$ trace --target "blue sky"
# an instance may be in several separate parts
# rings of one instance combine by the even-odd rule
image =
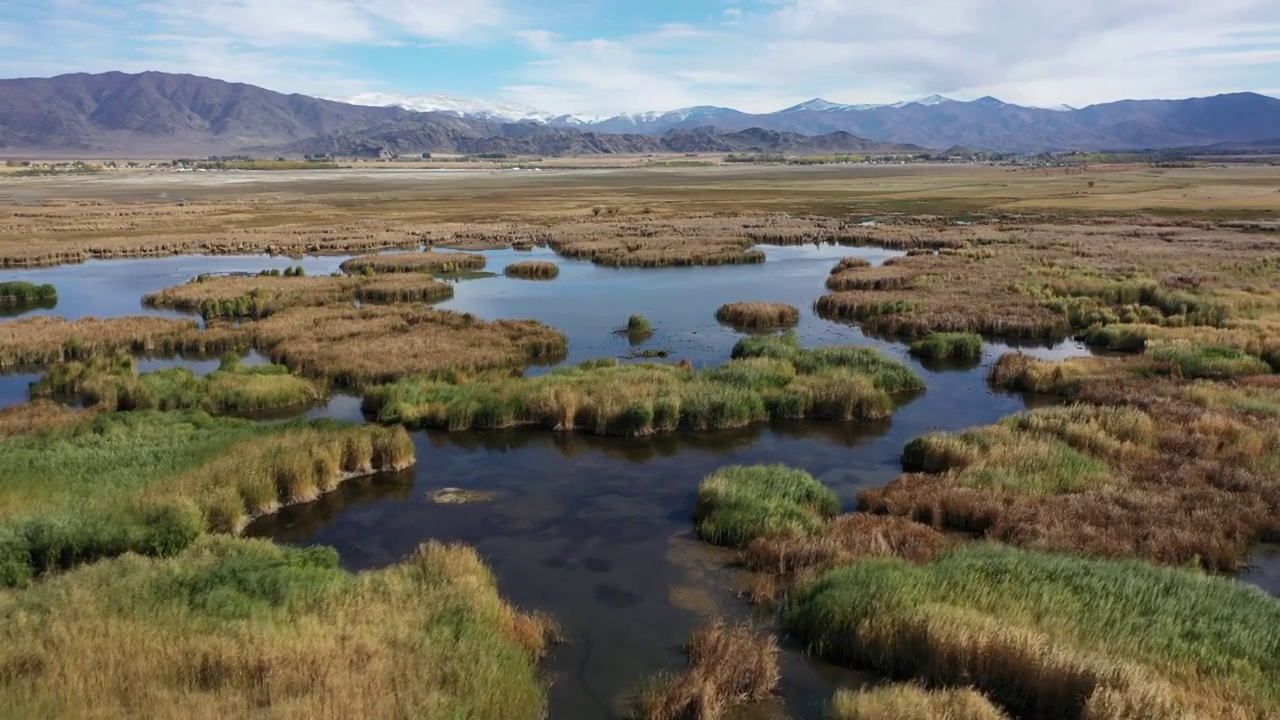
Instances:
[[[989,94],[1011,102],[1046,106],[1064,103],[1078,106],[1127,97],[1182,97],[1248,90],[1280,96],[1280,0],[661,0],[0,0],[0,76],[11,77],[114,70],[186,72],[339,99],[369,92],[400,95],[441,94],[529,105],[552,112],[595,114],[668,109],[708,103],[763,113],[818,96],[837,102],[889,102],[938,93],[964,100]]]

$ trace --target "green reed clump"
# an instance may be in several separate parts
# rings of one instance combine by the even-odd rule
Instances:
[[[828,720],[1009,720],[1009,716],[980,693],[970,688],[950,689],[929,689],[917,684],[894,684],[859,690],[839,690],[833,699],[827,714]]]
[[[653,327],[649,320],[644,315],[638,314],[633,314],[629,317],[625,327],[625,331],[630,334],[651,334],[653,331]]]
[[[983,342],[981,336],[976,333],[934,333],[921,340],[912,343],[909,349],[912,354],[919,357],[933,359],[966,359],[970,360],[981,358]]]
[[[1159,371],[1190,379],[1229,379],[1253,375],[1269,374],[1272,367],[1259,357],[1234,348],[1220,346],[1175,342],[1163,342],[1146,350],[1146,356],[1157,362]]]
[[[1150,326],[1126,324],[1093,325],[1085,329],[1078,337],[1088,345],[1117,351],[1130,352],[1142,352],[1145,348],[1150,335]]]
[[[551,629],[546,619],[516,611],[499,597],[494,577],[473,549],[429,542],[390,567],[354,574],[342,569],[336,551],[325,547],[294,549],[259,540],[205,537],[170,559],[128,556],[77,569],[20,591],[0,591],[0,706],[0,717],[200,718],[252,715],[264,718],[373,717],[471,718],[475,720],[523,720],[546,717],[547,683],[536,668]]]
[[[556,278],[559,274],[559,266],[553,262],[528,260],[510,264],[504,268],[504,275],[514,278],[540,280],[548,280]]]
[[[827,347],[810,350],[800,347],[798,336],[792,330],[777,336],[749,337],[735,343],[731,356],[736,359],[745,358],[771,358],[791,361],[800,373],[813,373],[833,369],[845,369],[868,376],[876,388],[891,394],[915,392],[923,390],[925,386],[923,380],[905,365],[891,360],[874,348],[854,347]]]
[[[706,477],[701,483],[694,518],[700,538],[718,545],[740,546],[760,537],[808,535],[818,531],[840,511],[840,501],[835,493],[804,471],[782,465],[726,466]]]
[[[537,425],[560,430],[581,430],[595,434],[633,436],[684,430],[717,430],[741,427],[773,418],[810,418],[843,421],[884,419],[894,408],[893,394],[886,387],[898,390],[912,373],[870,350],[854,347],[852,356],[832,347],[824,351],[805,351],[791,359],[762,357],[738,359],[714,369],[694,372],[675,365],[596,363],[557,369],[547,375],[531,378],[495,374],[449,379],[413,378],[366,390],[363,409],[381,422],[457,430]]]
[[[1043,553],[989,544],[965,545],[924,566],[895,559],[868,559],[832,571],[793,590],[782,610],[783,623],[817,654],[831,660],[937,686],[971,685],[1019,716],[1043,718],[1148,717],[1270,717],[1280,710],[1280,602],[1256,587],[1180,569],[1165,568],[1134,560],[1107,560]]]
[[[57,292],[55,286],[48,284],[38,284],[22,281],[0,282],[0,306],[24,306],[47,305],[57,301]]]
[[[199,409],[214,414],[241,413],[303,405],[320,400],[326,392],[320,383],[292,375],[283,365],[243,365],[236,354],[227,354],[218,369],[201,378],[185,366],[138,374],[133,357],[126,355],[55,365],[31,390],[32,397],[75,397],[88,405],[100,406],[107,410],[170,410]]]
[[[192,412],[147,412],[103,414],[86,423],[0,441],[0,464],[7,469],[0,477],[0,585],[21,584],[41,573],[127,552],[164,556],[180,550],[206,531],[237,532],[253,517],[274,511],[284,504],[313,499],[348,477],[404,467],[413,462],[413,444],[402,430],[328,422],[255,423]]]

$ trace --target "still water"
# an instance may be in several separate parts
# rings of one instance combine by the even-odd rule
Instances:
[[[429,538],[477,546],[497,575],[502,593],[521,607],[548,612],[562,624],[567,641],[551,657],[552,717],[589,720],[623,716],[633,693],[648,674],[683,664],[682,646],[692,629],[708,614],[745,615],[751,611],[737,593],[740,583],[724,552],[696,542],[690,521],[699,480],[723,464],[784,463],[806,469],[838,492],[851,509],[860,489],[886,483],[898,474],[900,448],[916,434],[989,423],[1028,406],[1022,396],[993,392],[984,381],[990,366],[1009,347],[990,343],[981,361],[964,366],[924,366],[907,355],[902,345],[866,337],[855,327],[824,321],[811,309],[835,260],[853,254],[878,264],[898,253],[861,247],[764,247],[766,264],[708,268],[612,269],[560,258],[547,250],[486,252],[493,277],[458,282],[455,297],[439,306],[488,318],[535,318],[564,331],[571,341],[568,362],[635,352],[627,338],[614,333],[632,313],[646,314],[657,330],[639,349],[668,350],[672,360],[688,359],[700,366],[724,362],[741,334],[715,322],[718,305],[743,300],[783,302],[802,308],[798,332],[805,346],[852,344],[875,346],[913,366],[927,381],[928,391],[902,407],[887,421],[876,423],[773,423],[731,432],[673,435],[642,439],[605,439],[532,430],[458,434],[419,433],[417,467],[398,475],[354,481],[311,505],[290,508],[249,528],[251,534],[299,545],[322,543],[336,547],[348,568],[359,569],[389,565]],[[0,273],[0,280],[19,279],[58,286],[58,307],[31,311],[71,318],[156,314],[140,305],[141,296],[207,272],[252,272],[301,264],[310,275],[334,272],[345,257],[190,256],[139,260],[92,261],[81,265]],[[786,652],[782,693],[789,717],[819,718],[836,687],[865,681],[855,674],[804,658],[793,649]],[[554,281],[513,280],[500,275],[505,264],[531,258],[557,261],[562,274]],[[427,495],[446,486],[492,493],[492,501],[468,505],[435,505]],[[358,398],[339,394],[305,415],[361,420]],[[0,407],[21,402],[38,373],[0,375]],[[150,359],[139,363],[142,371],[181,364],[203,374],[217,367],[216,360]],[[1048,359],[1082,354],[1082,346],[1068,343],[1023,349]]]

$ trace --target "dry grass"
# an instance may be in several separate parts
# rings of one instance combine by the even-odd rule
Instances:
[[[935,687],[973,686],[1016,716],[1064,720],[1148,718],[1170,720],[1193,717],[1251,720],[1274,717],[1280,710],[1280,603],[1256,587],[1134,560],[1103,560],[1032,552],[985,543],[958,548],[923,566],[896,559],[866,560],[839,568],[794,589],[782,610],[784,624],[820,656],[859,667],[868,667],[894,678],[913,678]]]
[[[512,263],[504,268],[504,274],[508,277],[536,280],[548,280],[556,278],[559,274],[559,266],[552,262],[546,261],[535,261],[531,260]]]
[[[930,474],[906,474],[884,487],[861,492],[862,507],[1030,547],[1111,556],[1136,556],[1166,564],[1196,563],[1212,569],[1232,571],[1244,564],[1254,542],[1280,537],[1280,433],[1270,412],[1280,406],[1280,389],[1270,376],[1230,384],[1152,375],[1150,362],[1142,359],[1078,359],[1050,363],[1016,354],[1005,356],[992,371],[993,382],[1004,387],[1054,393],[1080,403],[1067,408],[1035,411],[1004,419],[998,426],[918,439],[904,449],[904,465]]]
[[[69,407],[49,400],[35,400],[30,402],[11,406],[0,409],[0,440],[23,435],[34,435],[83,423],[94,417],[96,411]]]
[[[734,327],[755,330],[772,330],[793,327],[799,323],[800,315],[798,308],[782,303],[740,302],[723,305],[716,312],[716,320]]]
[[[969,688],[932,690],[921,686],[908,684],[883,686],[865,690],[841,690],[835,695],[827,715],[828,720],[1008,720],[1009,716],[979,692]]]
[[[568,350],[565,335],[541,323],[527,320],[484,321],[472,315],[436,310],[420,305],[297,308],[282,312],[249,326],[258,347],[298,374],[328,379],[351,387],[394,381],[407,376],[435,376],[450,372],[472,373],[492,369],[518,369],[534,362],[555,360]]]
[[[770,698],[781,679],[778,644],[772,635],[746,624],[730,624],[727,620],[716,618],[695,632],[688,645],[689,668],[680,674],[657,677],[645,690],[641,698],[641,716],[647,720],[717,720],[737,706]]]
[[[965,332],[1029,338],[1061,338],[1073,332],[1083,333],[1093,341],[1108,344],[1107,325],[1165,328],[1184,333],[1219,336],[1207,344],[1280,348],[1280,296],[1273,289],[1278,266],[1274,264],[1274,249],[1242,232],[1214,228],[1211,223],[1181,223],[1144,218],[1096,218],[1086,222],[1039,218],[962,227],[940,225],[933,228],[937,236],[954,242],[939,252],[896,258],[879,267],[837,267],[826,283],[833,293],[818,299],[818,312],[832,319],[856,321],[874,333],[918,338],[934,332]],[[886,245],[908,229],[890,226],[864,229],[871,243]]]
[[[518,612],[499,597],[493,575],[471,548],[427,543],[393,566],[356,575],[340,569],[336,552],[326,548],[288,549],[257,540],[208,538],[171,559],[150,559],[132,555],[76,570],[23,591],[0,591],[0,715],[9,718],[208,720],[237,717],[271,720],[345,720],[351,718],[471,718],[475,720],[535,720],[546,716],[546,685],[535,665],[544,650],[547,626],[543,618]]]
[[[415,253],[370,255],[353,258],[342,263],[340,267],[343,272],[354,274],[371,272],[376,273],[393,273],[416,272],[448,274],[469,270],[480,270],[486,266],[487,261],[484,255],[461,252],[440,252],[428,251]]]
[[[864,558],[881,557],[897,557],[916,562],[926,562],[933,559],[950,544],[944,535],[929,527],[900,517],[852,513],[835,518],[813,534],[772,534],[757,538],[748,543],[740,556],[748,569],[776,574],[788,574],[823,571]]]
[[[65,361],[82,360],[125,353],[137,355],[173,355],[183,353],[214,355],[248,347],[246,334],[234,327],[204,331],[193,321],[154,317],[127,317],[108,319],[87,318],[71,321],[56,317],[32,317],[0,323],[0,368],[27,365],[46,365]]]
[[[453,296],[453,286],[427,276],[407,275],[387,275],[368,277],[199,276],[188,283],[143,296],[143,303],[148,306],[199,312],[206,318],[263,318],[290,307],[311,307],[352,302],[356,300],[368,302],[429,302],[447,299]]]

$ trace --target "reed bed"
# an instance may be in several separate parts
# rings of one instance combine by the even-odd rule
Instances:
[[[981,358],[982,354],[983,342],[981,335],[974,333],[934,333],[921,340],[913,343],[909,347],[910,353],[918,357],[941,360],[948,359],[972,360]]]
[[[1135,560],[1092,559],[982,544],[959,547],[922,566],[892,558],[859,561],[801,584],[789,596],[782,610],[783,624],[819,656],[938,687],[972,686],[1017,717],[1073,719],[1087,718],[1270,717],[1280,711],[1280,602],[1254,587],[1185,570],[1159,567]]]
[[[1269,249],[1239,233],[1195,227],[1146,227],[1114,221],[1095,221],[1090,224],[1052,224],[1040,221],[959,228],[937,227],[934,232],[959,242],[935,254],[910,254],[876,267],[836,267],[826,283],[833,292],[817,301],[818,312],[831,319],[860,322],[869,332],[918,338],[934,332],[975,332],[987,335],[1059,340],[1074,332],[1101,342],[1141,343],[1138,338],[1105,329],[1112,325],[1135,325],[1170,329],[1201,328],[1218,333],[1228,329],[1241,340],[1216,344],[1235,346],[1248,342],[1254,327],[1270,325],[1272,338],[1280,306],[1266,289]],[[874,228],[864,231],[871,235],[903,231]],[[1280,337],[1271,344],[1280,349]]]
[[[904,390],[918,388],[921,382],[910,370],[867,348],[829,348],[811,351],[789,346],[787,359],[747,358],[700,372],[664,364],[627,364],[590,362],[531,378],[492,374],[431,379],[412,378],[365,391],[364,410],[380,422],[454,430],[489,429],[534,425],[562,431],[577,430],[600,435],[639,436],[683,430],[721,430],[741,427],[773,418],[807,418],[843,421],[886,419]]]
[[[452,298],[454,290],[452,285],[427,276],[311,277],[291,275],[241,276],[199,276],[188,283],[143,296],[143,303],[148,306],[198,312],[206,319],[261,319],[283,310],[295,307],[313,307],[358,301],[371,302],[432,302]]]
[[[174,355],[184,353],[216,355],[249,347],[249,339],[243,331],[233,328],[202,330],[195,321],[143,316],[106,319],[87,318],[71,321],[56,317],[31,317],[0,323],[0,368],[27,365],[48,365],[61,362],[80,361],[124,353],[138,355]]]
[[[483,270],[488,262],[484,255],[475,253],[426,251],[415,253],[373,255],[356,257],[342,263],[339,268],[347,274],[374,273],[395,273],[414,272],[450,274],[468,270]]]
[[[37,284],[21,281],[0,282],[0,306],[16,306],[23,307],[56,303],[57,293],[55,286],[48,284]]]
[[[536,668],[545,647],[548,628],[545,619],[518,611],[500,599],[493,576],[473,549],[428,542],[390,567],[354,574],[341,569],[336,551],[324,547],[292,549],[253,539],[204,538],[174,557],[161,559],[129,556],[78,569],[21,591],[0,591],[0,715],[12,718],[37,717],[176,720],[250,717],[278,720],[411,717],[528,720],[547,716],[547,684]]]
[[[689,666],[683,673],[657,676],[645,689],[640,700],[640,716],[646,720],[719,720],[736,707],[771,698],[781,679],[778,644],[771,634],[746,624],[732,624],[722,618],[715,618],[694,632],[687,647]]]
[[[700,485],[694,520],[700,537],[705,541],[718,545],[741,546],[757,538],[806,536],[815,533],[841,509],[837,495],[806,472],[781,465],[758,465],[754,466],[732,466],[719,469],[704,479]]]
[[[737,342],[731,352],[733,359],[759,359],[785,361],[793,364],[798,373],[806,374],[835,369],[850,369],[869,376],[876,387],[892,394],[921,392],[925,387],[923,381],[907,366],[889,359],[878,351],[871,348],[851,346],[831,346],[809,350],[800,347],[798,337],[792,330],[777,336],[749,337]]]
[[[349,478],[405,468],[415,460],[412,442],[402,430],[322,421],[263,424],[199,414],[146,412],[101,414],[89,421],[31,436],[12,437],[0,443],[0,464],[8,469],[0,478],[0,586],[24,584],[36,575],[127,552],[162,556],[175,554],[207,532],[239,532],[251,519],[292,503],[310,501]]]
[[[55,365],[31,390],[32,397],[75,397],[83,403],[105,411],[158,410],[202,410],[211,414],[243,413],[300,406],[316,402],[326,396],[325,388],[317,382],[290,375],[287,368],[279,365],[243,365],[235,353],[223,357],[220,368],[203,377],[195,375],[189,368],[179,367],[138,374],[133,358],[128,355]]]
[[[96,415],[96,411],[88,411],[47,400],[39,399],[30,402],[13,405],[0,409],[0,440],[23,435],[35,435],[62,428],[73,426],[87,421]]]
[[[931,689],[915,684],[896,684],[861,690],[840,690],[834,697],[827,713],[827,720],[1010,720],[1009,716],[979,692],[969,688],[949,689]]]
[[[930,562],[951,544],[944,535],[928,526],[901,517],[851,513],[836,518],[807,533],[765,533],[749,541],[741,553],[742,564],[750,570],[781,575],[803,574],[822,571],[866,558],[895,557],[915,562]],[[762,518],[759,522],[769,522]]]
[[[1077,404],[1015,415],[993,426],[915,439],[904,448],[903,463],[909,472],[885,486],[860,493],[861,508],[872,512],[893,514],[1018,545],[1102,556],[1135,556],[1165,564],[1195,563],[1212,570],[1235,571],[1245,563],[1254,543],[1280,537],[1280,431],[1270,420],[1269,410],[1280,407],[1280,385],[1269,375],[1232,383],[1182,380],[1151,373],[1150,361],[1089,358],[1049,362],[1010,353],[993,367],[992,380],[999,387],[1053,393]]]
[[[798,324],[800,319],[799,310],[793,306],[781,303],[740,302],[723,305],[716,312],[716,320],[734,327],[758,331],[767,330],[774,330],[792,327]]]
[[[504,268],[504,275],[513,278],[535,280],[550,280],[558,277],[560,271],[558,265],[552,262],[528,260],[510,264]]]
[[[561,332],[533,320],[486,321],[471,315],[438,310],[422,305],[403,304],[386,306],[295,308],[273,315],[250,326],[257,347],[270,355],[273,361],[288,366],[293,372],[307,377],[320,378],[353,388],[394,381],[411,376],[438,376],[498,369],[518,369],[533,363],[554,361],[567,353],[567,340]]]

